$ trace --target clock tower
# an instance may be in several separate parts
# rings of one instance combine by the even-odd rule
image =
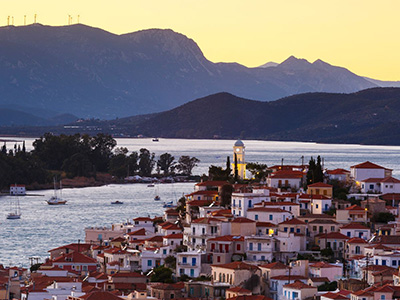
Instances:
[[[235,162],[237,162],[238,176],[241,179],[245,179],[246,175],[245,151],[245,147],[243,142],[239,139],[235,142],[235,143],[233,147],[233,158],[232,169],[234,173],[235,171]]]

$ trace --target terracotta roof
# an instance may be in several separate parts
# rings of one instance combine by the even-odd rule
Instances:
[[[277,225],[269,222],[261,222],[257,221],[256,223],[256,227],[277,227]]]
[[[114,278],[144,278],[147,277],[139,273],[135,272],[118,272],[111,275],[108,275]]]
[[[170,290],[180,290],[184,288],[184,283],[182,282],[178,282],[176,283],[169,284],[167,283],[162,283],[151,286],[151,289]]]
[[[321,233],[315,236],[317,237],[331,239],[346,239],[346,240],[350,239],[350,238],[344,235],[339,232],[331,232],[327,233]]]
[[[279,225],[306,225],[306,223],[296,218],[292,218],[292,219],[287,220],[278,224]]]
[[[270,298],[262,295],[241,295],[239,296],[233,297],[226,299],[233,300],[274,300]]]
[[[254,270],[258,269],[258,267],[254,265],[249,264],[239,261],[235,261],[237,262],[226,263],[228,264],[222,264],[212,265],[212,267],[216,267],[228,269],[237,270]]]
[[[318,183],[314,183],[307,186],[310,187],[323,187],[330,188],[334,187],[332,185],[321,182],[316,182]]]
[[[345,296],[338,293],[329,292],[327,293],[320,295],[329,299],[340,300],[346,300],[350,299]]]
[[[196,186],[221,186],[229,184],[229,182],[225,181],[205,181],[203,182],[197,183]]]
[[[289,267],[284,264],[280,262],[274,262],[272,263],[260,265],[260,267],[270,269],[286,269]]]
[[[378,183],[382,181],[384,179],[382,178],[368,178],[360,181],[362,182],[371,183],[371,182],[374,183]]]
[[[287,275],[278,275],[280,276],[275,276],[271,277],[271,279],[278,280],[287,280],[285,281],[289,280],[289,278],[292,280],[298,280],[302,279],[302,280],[304,279],[305,280],[309,278],[303,276],[297,275],[291,275],[290,277]]]
[[[313,289],[317,290],[317,288],[315,287],[309,286],[309,285],[302,282],[298,280],[295,280],[295,282],[288,284],[287,284],[282,287],[286,288],[297,289],[297,290],[306,289]]]
[[[263,202],[259,203],[263,206],[299,206],[299,204],[297,203],[290,202],[286,201],[270,202],[263,201]]]
[[[326,277],[311,277],[308,279],[314,282],[330,282],[330,280]]]
[[[104,291],[95,291],[79,297],[79,299],[88,300],[121,300],[121,298],[117,296],[112,293]]]
[[[400,183],[400,180],[393,177],[386,177],[380,182],[387,183]]]
[[[168,239],[183,239],[183,233],[177,233],[175,234],[170,234],[163,237],[163,238]]]
[[[209,200],[192,200],[187,202],[187,205],[195,207],[193,206],[208,206],[213,202]]]
[[[350,171],[343,169],[338,168],[338,169],[331,170],[327,170],[327,174],[334,175],[346,175],[350,173]]]
[[[146,230],[143,228],[140,229],[133,232],[128,233],[129,236],[145,236],[146,234]]]
[[[191,221],[193,222],[191,223],[202,224],[210,224],[212,222],[221,222],[221,220],[216,218],[199,218]]]
[[[299,196],[299,200],[304,199],[322,200],[329,200],[332,199],[328,197],[323,195],[306,194],[302,194]]]
[[[364,211],[364,209],[359,206],[355,204],[349,207],[345,208],[345,210],[360,210]]]
[[[272,213],[277,212],[275,213],[289,212],[280,208],[264,207],[256,207],[246,210],[249,212],[270,212]]]
[[[344,225],[340,228],[343,229],[365,229],[369,230],[371,229],[361,224],[357,223],[350,223],[345,225]]]
[[[242,236],[224,235],[226,236],[221,236],[213,238],[208,239],[207,241],[244,241],[244,237]]]
[[[203,191],[196,191],[186,195],[184,196],[188,197],[198,195],[203,195],[214,196],[218,195],[218,191],[214,190],[216,191],[210,190],[205,190]]]
[[[98,262],[94,259],[89,257],[78,252],[71,252],[73,253],[66,254],[59,257],[52,261],[55,263],[90,263],[95,264]]]
[[[308,214],[297,217],[300,219],[334,219],[336,218],[330,215],[324,214],[312,214],[308,213]]]
[[[72,250],[74,251],[78,251],[79,248],[79,252],[81,252],[86,251],[91,249],[92,244],[86,243],[70,243],[72,244],[64,245],[50,250],[47,252],[52,252],[57,250],[66,249]]]
[[[255,223],[255,221],[244,217],[238,217],[234,219],[230,222],[233,223]]]
[[[135,221],[151,221],[152,223],[153,220],[151,218],[147,217],[138,217],[132,220]]]
[[[316,268],[342,268],[341,266],[335,265],[330,264],[325,262],[316,262],[318,263],[310,264],[309,267]]]
[[[282,170],[275,172],[271,174],[271,178],[281,178],[285,179],[288,178],[288,179],[292,178],[297,179],[301,179],[304,175],[304,173],[300,171]]]
[[[365,169],[387,169],[379,165],[373,163],[369,161],[366,161],[366,162],[355,165],[350,167],[350,168]]]
[[[154,236],[146,240],[146,241],[151,242],[161,242],[162,244],[163,240],[163,236],[155,235],[157,236]]]
[[[251,291],[241,287],[234,287],[230,288],[226,290],[227,292],[242,293],[252,293]]]
[[[354,237],[350,239],[346,242],[349,244],[367,244],[367,242],[363,239],[358,237]]]

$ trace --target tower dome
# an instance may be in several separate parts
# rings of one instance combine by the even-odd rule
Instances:
[[[239,139],[235,142],[234,146],[237,147],[244,147],[244,143]]]

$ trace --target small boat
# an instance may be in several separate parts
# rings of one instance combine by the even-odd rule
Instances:
[[[154,198],[155,201],[160,201],[161,199],[159,195],[156,195]]]
[[[159,142],[159,139],[157,138],[153,138],[152,141],[155,142]]]
[[[7,219],[20,219],[21,216],[19,203],[19,199],[16,200],[18,201],[11,201],[10,204],[10,212],[7,216]]]
[[[62,191],[61,182],[60,180],[60,196],[57,195],[56,185],[55,178],[54,180],[54,196],[52,196],[49,200],[45,201],[50,205],[64,205],[68,202],[66,200],[62,200],[61,195],[61,189]]]
[[[148,184],[147,187],[154,187],[156,185],[152,184]]]
[[[163,207],[164,208],[169,208],[174,207],[173,202],[174,201],[170,201],[168,202],[164,202]]]
[[[123,204],[123,202],[116,200],[118,201],[111,202],[111,204],[117,204],[118,205]]]

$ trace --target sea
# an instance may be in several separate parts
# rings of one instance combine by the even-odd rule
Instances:
[[[54,190],[28,191],[28,196],[20,197],[0,196],[0,263],[9,266],[17,266],[30,267],[31,257],[43,262],[48,256],[48,250],[66,244],[80,241],[84,242],[84,229],[88,227],[109,226],[114,223],[123,222],[139,216],[161,216],[164,210],[163,202],[174,201],[194,190],[194,183],[175,183],[171,184],[159,184],[152,188],[145,184],[115,184],[98,187],[76,188],[63,188],[61,197],[68,201],[66,205],[58,206],[50,206],[45,202],[54,194]],[[245,158],[247,162],[256,162],[270,165],[289,164],[301,164],[303,160],[306,164],[312,156],[316,158],[319,154],[323,159],[324,167],[329,169],[342,168],[349,169],[351,166],[368,160],[393,170],[393,176],[400,179],[400,146],[376,146],[341,144],[319,144],[315,143],[244,140],[245,148]],[[125,147],[130,151],[138,151],[142,148],[146,148],[158,156],[166,152],[172,154],[177,161],[181,155],[194,156],[200,160],[199,164],[194,168],[193,173],[198,175],[207,174],[210,165],[226,167],[227,156],[232,156],[234,140],[207,140],[167,139],[159,138],[159,142],[154,142],[150,139],[127,139],[117,139],[117,147]],[[20,220],[7,220],[6,216],[12,201],[19,201],[22,215]],[[27,150],[31,150],[34,138],[24,138]],[[123,205],[114,205],[110,203],[117,200],[123,202]],[[162,201],[153,201],[156,194],[160,195]],[[15,142],[7,142],[8,148],[12,148]],[[22,141],[21,137],[13,140]]]

